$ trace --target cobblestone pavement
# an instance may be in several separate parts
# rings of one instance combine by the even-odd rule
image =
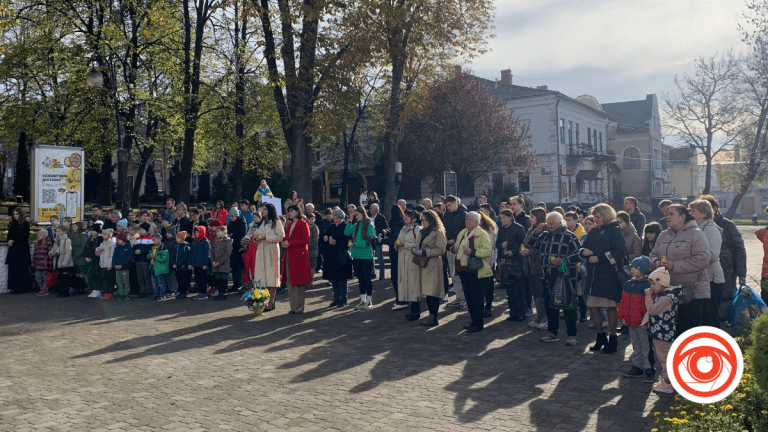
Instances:
[[[255,319],[233,294],[226,302],[166,301],[106,301],[75,297],[59,299],[54,296],[7,295],[0,298],[0,431],[126,431],[130,430],[195,431],[230,430],[241,431],[326,430],[441,431],[464,430],[523,431],[649,431],[653,426],[653,411],[666,411],[673,398],[655,396],[641,380],[620,378],[620,372],[629,367],[629,336],[620,336],[620,351],[615,355],[591,354],[587,349],[595,334],[579,323],[579,346],[566,347],[563,340],[548,345],[537,341],[544,332],[505,320],[505,299],[497,290],[494,317],[480,334],[466,334],[461,327],[469,321],[467,313],[441,309],[440,326],[429,329],[404,319],[405,310],[392,312],[393,291],[388,281],[374,282],[374,310],[358,312],[325,308],[332,299],[331,289],[319,279],[309,292],[304,315],[289,315],[286,295],[279,297],[276,310]],[[751,232],[746,232],[751,262],[759,263],[762,251]],[[354,300],[357,285],[350,285],[350,300]],[[760,270],[750,264],[750,274]]]

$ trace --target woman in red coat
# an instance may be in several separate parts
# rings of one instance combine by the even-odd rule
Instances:
[[[299,314],[303,313],[305,301],[305,286],[313,282],[313,273],[310,269],[308,247],[310,236],[309,226],[296,205],[290,205],[287,211],[288,220],[285,229],[285,236],[282,245],[284,250],[282,267],[282,281],[287,284],[290,302],[291,314]]]
[[[254,272],[256,251],[258,246],[256,231],[258,230],[258,226],[254,224],[251,228],[251,235],[247,247],[246,251],[243,255],[244,263],[244,279],[243,283],[247,285],[250,281],[253,273]]]
[[[216,220],[222,225],[219,226],[226,226],[228,219],[228,212],[225,208],[224,209],[225,205],[223,201],[220,200],[216,202],[215,209],[210,212],[211,216],[211,221]]]

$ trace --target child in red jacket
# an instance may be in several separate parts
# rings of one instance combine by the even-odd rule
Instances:
[[[618,317],[621,323],[628,327],[633,347],[632,361],[633,365],[631,369],[623,374],[624,377],[635,378],[644,377],[644,382],[653,383],[655,377],[649,361],[649,354],[651,349],[647,330],[648,326],[641,323],[647,311],[645,304],[645,290],[651,286],[647,277],[650,265],[650,259],[644,255],[634,259],[631,264],[631,273],[633,278],[626,282],[618,312]]]

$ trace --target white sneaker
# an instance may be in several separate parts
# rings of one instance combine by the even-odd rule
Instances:
[[[548,334],[539,339],[542,342],[548,343],[555,342],[559,341],[559,338],[557,336]]]
[[[589,327],[587,328],[593,329],[595,326],[594,322],[590,320],[587,325]]]
[[[570,346],[574,346],[578,344],[578,340],[569,338],[566,342],[566,345]]]
[[[100,298],[101,296],[101,292],[98,290],[93,290],[88,296],[88,298]]]
[[[459,307],[459,306],[461,302],[460,300],[456,300],[456,301],[449,303],[445,306],[450,307]]]
[[[539,325],[539,323],[535,321],[532,321],[528,323],[528,326],[532,328],[537,328]]]
[[[528,317],[535,315],[532,309],[533,308],[526,308],[525,316]]]
[[[538,330],[547,330],[548,328],[548,322],[542,322],[544,323],[539,323],[537,327]]]
[[[373,302],[369,301],[365,304],[364,309],[365,310],[371,310],[372,308],[372,303]]]
[[[354,310],[363,310],[365,308],[366,304],[366,302],[362,301],[356,306],[355,306]]]
[[[410,307],[406,304],[399,304],[395,303],[391,310],[394,311],[404,309]]]
[[[459,303],[458,308],[460,310],[464,310],[468,309],[468,306],[466,301],[463,300]]]

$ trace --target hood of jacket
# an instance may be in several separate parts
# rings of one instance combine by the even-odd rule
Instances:
[[[198,226],[194,228],[194,237],[196,241],[201,241],[206,238],[206,227],[202,226]]]
[[[630,223],[625,226],[626,227],[621,228],[624,235],[626,237],[632,234],[637,234],[637,230],[631,222]]]

